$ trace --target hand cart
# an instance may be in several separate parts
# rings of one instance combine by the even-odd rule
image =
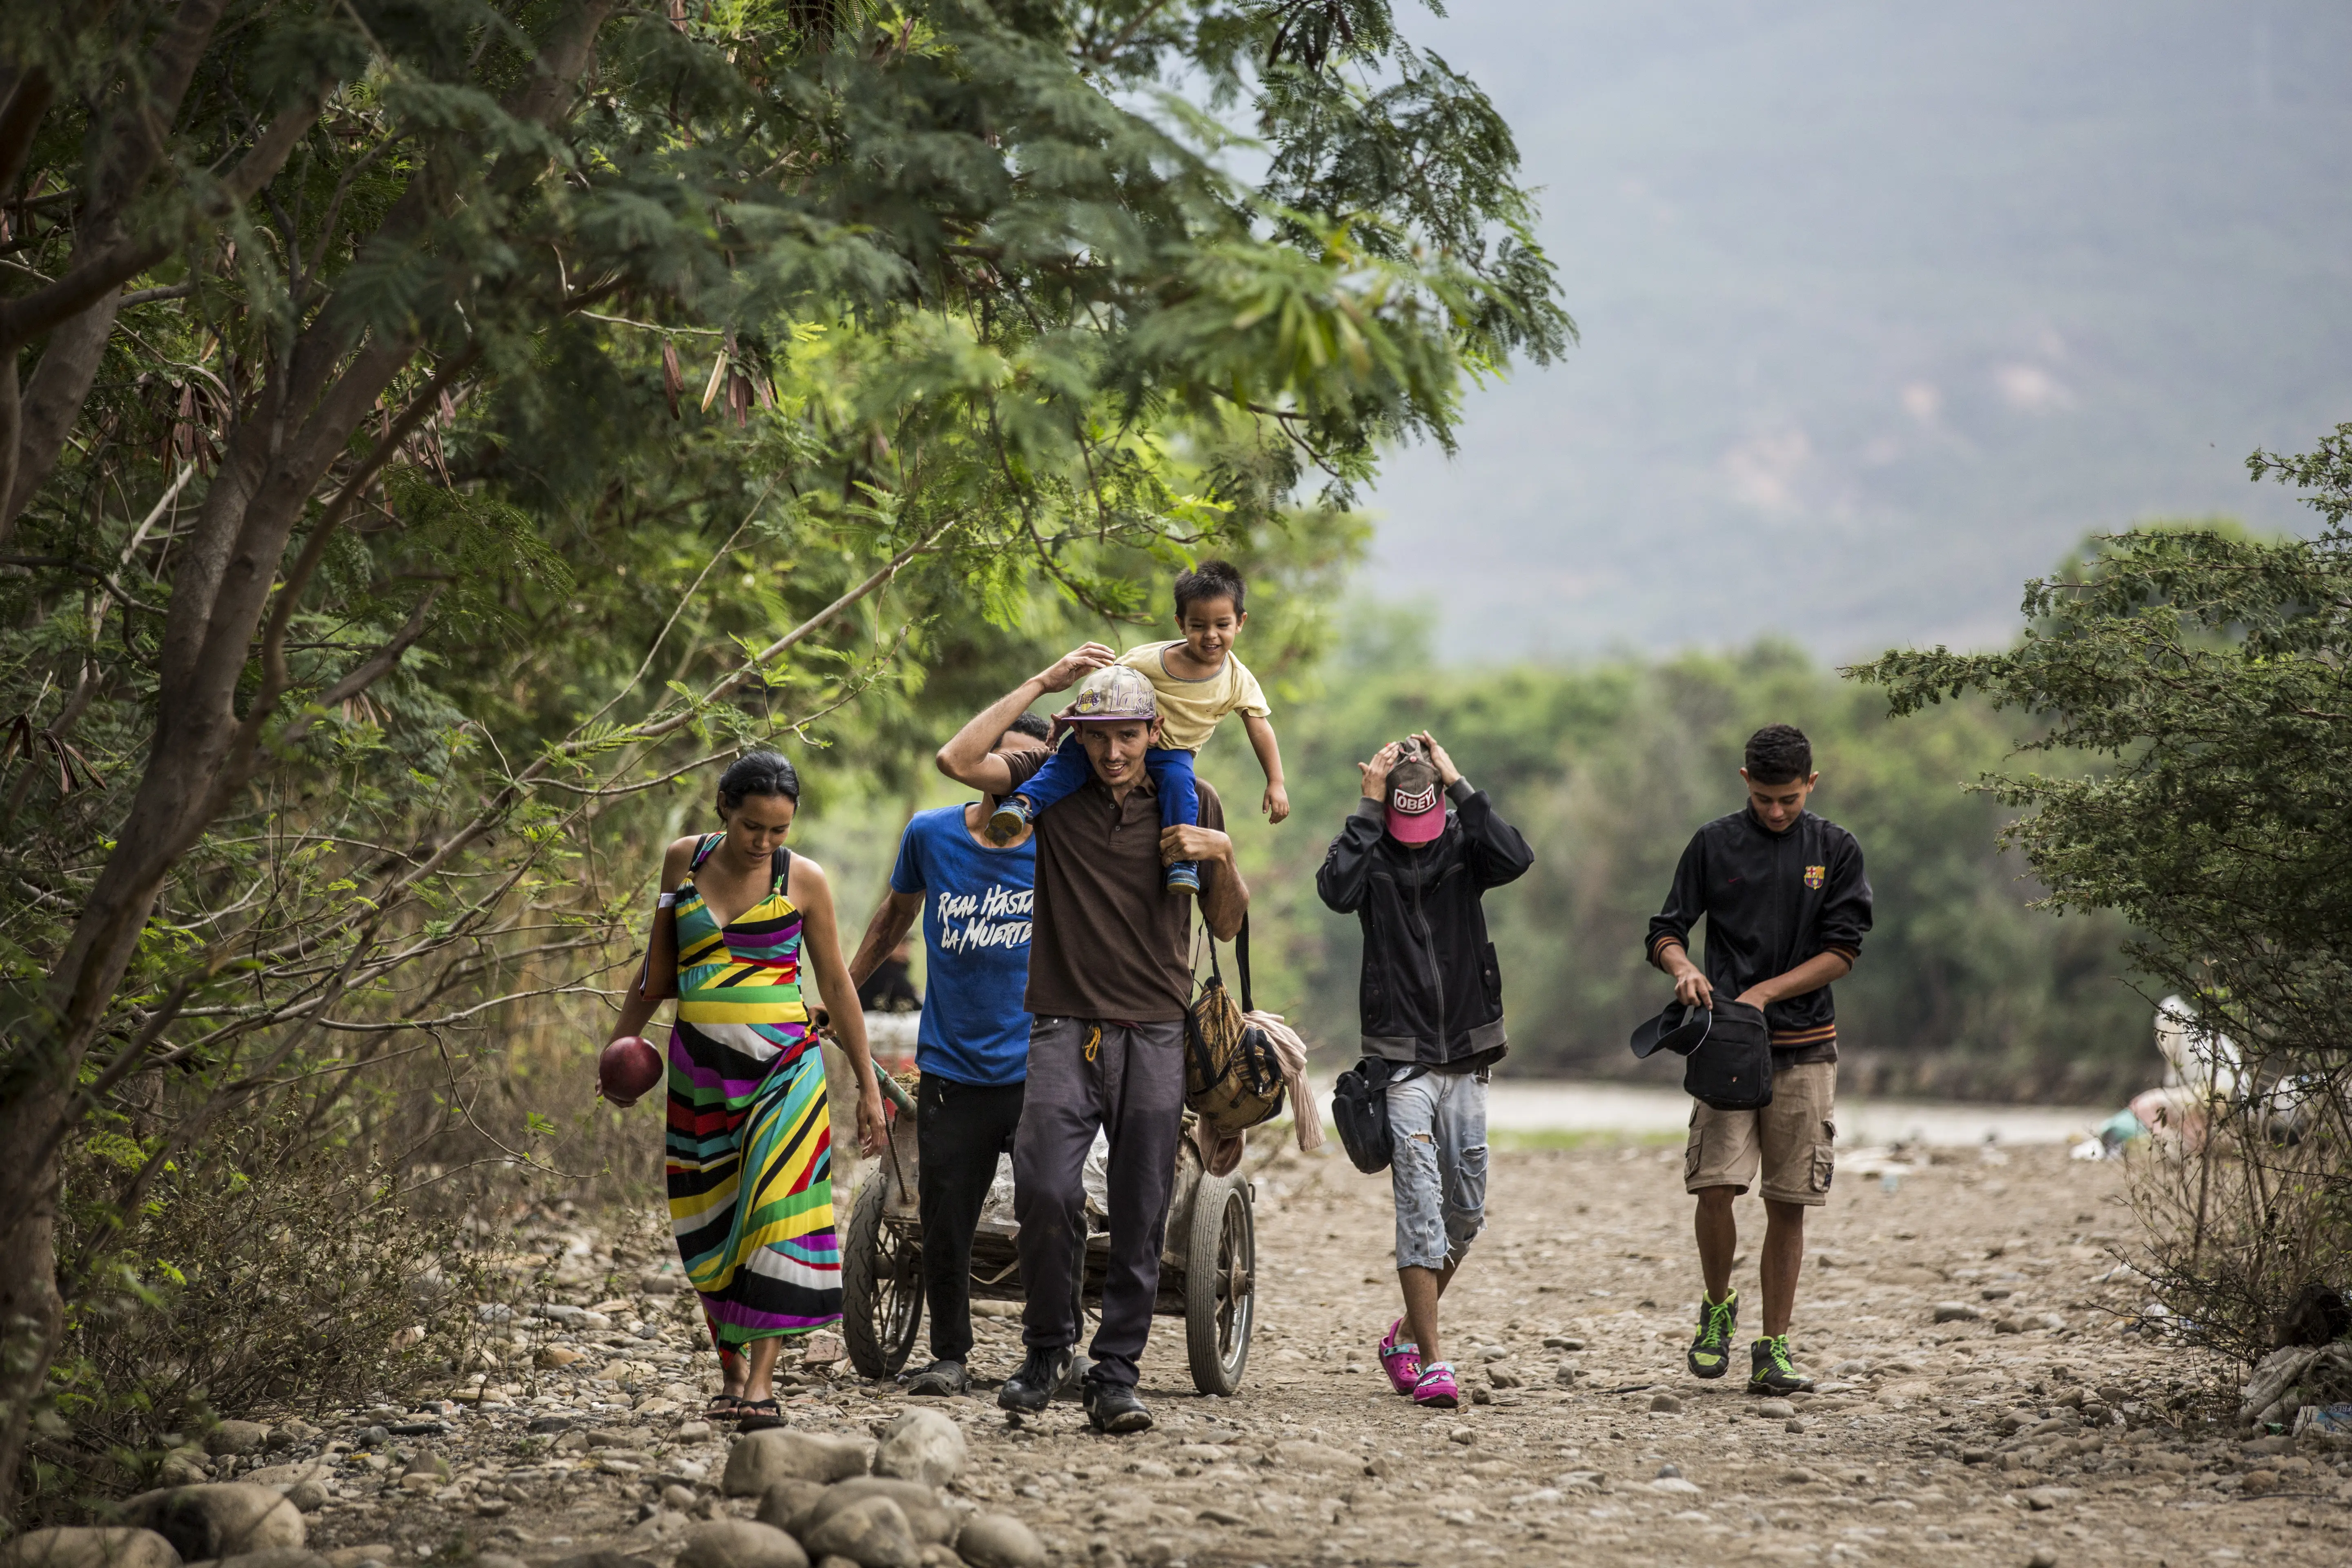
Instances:
[[[1180,1139],[1154,1313],[1184,1319],[1190,1370],[1198,1391],[1229,1396],[1239,1389],[1248,1355],[1254,1316],[1255,1270],[1253,1186],[1238,1171],[1222,1177],[1206,1173],[1192,1137]],[[894,1376],[904,1367],[916,1341],[923,1308],[915,1102],[906,1087],[888,1074],[877,1074],[886,1096],[896,1107],[887,1146],[854,1200],[843,1240],[844,1340],[853,1366],[866,1378]],[[1015,1241],[1017,1228],[1007,1213],[987,1212],[980,1223],[971,1262],[971,1294],[975,1300],[1024,1300]],[[1109,1241],[1103,1218],[1090,1200],[1083,1301],[1099,1309]]]

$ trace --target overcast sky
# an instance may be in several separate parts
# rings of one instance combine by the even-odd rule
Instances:
[[[2021,584],[2088,531],[2148,517],[2231,513],[2268,527],[2297,527],[2308,514],[2247,481],[2242,460],[2256,445],[2301,449],[2352,409],[2352,6],[2300,0],[2084,0],[1917,7],[1860,0],[1454,0],[1447,19],[1404,12],[1407,35],[1482,81],[1517,131],[1528,181],[1544,187],[1542,235],[1584,339],[1563,363],[1472,395],[1456,458],[1422,448],[1392,456],[1370,504],[1381,518],[1370,592],[1436,603],[1445,649],[1456,658],[1721,646],[1780,632],[1833,658],[1910,642],[2005,643]]]

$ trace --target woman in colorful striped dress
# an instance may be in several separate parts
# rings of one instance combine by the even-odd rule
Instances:
[[[667,1166],[669,1211],[687,1275],[699,1292],[725,1383],[709,1414],[757,1427],[781,1419],[771,1379],[782,1340],[838,1322],[841,1313],[839,1260],[831,1190],[831,1131],[823,1061],[801,982],[806,958],[862,1089],[856,1112],[861,1148],[878,1153],[885,1122],[856,994],[843,960],[830,889],[821,868],[783,846],[797,810],[799,782],[790,762],[772,752],[751,752],[730,764],[718,785],[722,832],[683,838],[669,846],[646,967],[625,997],[615,1037],[638,1034],[667,995],[679,1002],[668,1054]]]

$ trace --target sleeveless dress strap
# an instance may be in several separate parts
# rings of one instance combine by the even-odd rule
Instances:
[[[723,837],[724,834],[715,833],[705,835],[694,853],[689,868],[689,874],[698,869]]]
[[[793,853],[788,847],[779,846],[772,857],[772,893],[789,898],[789,870]]]

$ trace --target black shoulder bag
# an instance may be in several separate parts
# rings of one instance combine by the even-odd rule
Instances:
[[[1717,1000],[1712,1010],[1712,1023],[1704,1040],[1688,1057],[1685,1080],[1685,1092],[1712,1108],[1726,1111],[1760,1110],[1769,1105],[1772,1098],[1772,1068],[1769,1030],[1761,1009],[1737,1002]]]
[[[1381,1057],[1366,1056],[1356,1066],[1340,1074],[1334,1087],[1332,1111],[1339,1140],[1353,1165],[1363,1173],[1376,1173],[1390,1167],[1393,1157],[1393,1142],[1386,1097],[1394,1065]]]

